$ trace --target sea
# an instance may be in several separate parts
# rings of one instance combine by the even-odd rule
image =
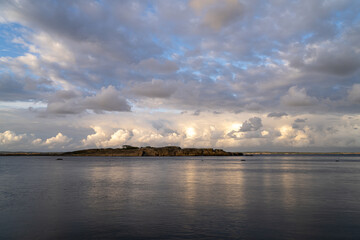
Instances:
[[[63,157],[62,161],[52,156],[0,156],[0,239],[164,239],[360,239],[360,155],[270,155],[265,156],[213,157]]]

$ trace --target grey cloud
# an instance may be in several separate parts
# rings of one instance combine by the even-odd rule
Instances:
[[[264,138],[264,136],[262,136],[261,132],[257,131],[252,131],[250,132],[246,132],[245,137],[246,138],[250,139],[253,138]]]
[[[125,111],[130,111],[131,108],[126,100],[120,96],[120,92],[116,90],[112,85],[106,88],[102,88],[98,94],[91,96],[84,97],[80,96],[74,92],[70,91],[61,91],[54,96],[50,101],[46,109],[47,113],[56,114],[77,114],[83,112],[87,110],[92,110],[97,113],[101,113],[104,111],[120,112]]]
[[[5,101],[26,101],[39,100],[39,101],[43,99],[43,96],[39,93],[41,92],[44,94],[51,91],[47,86],[50,86],[48,82],[44,82],[40,79],[36,80],[29,77],[19,77],[15,75],[4,74],[0,74],[0,100]]]
[[[230,24],[238,19],[242,16],[243,7],[239,1],[235,0],[214,1],[210,0],[191,0],[189,3],[192,8],[202,17],[203,24],[216,30],[220,30],[221,28]]]
[[[240,137],[239,137],[235,134],[239,132],[236,131],[232,131],[226,135],[228,136],[235,139],[246,139],[261,138],[265,138],[261,133],[260,131],[255,131],[245,132],[245,134]]]
[[[193,114],[195,116],[199,116],[201,112],[200,110],[196,110]]]
[[[140,60],[142,55],[160,53],[161,49],[148,38],[141,37],[147,33],[141,29],[146,27],[146,23],[141,19],[136,17],[143,11],[146,5],[133,3],[133,1],[112,2],[109,6],[107,3],[102,4],[94,2],[81,1],[77,2],[61,1],[35,1],[29,2],[24,1],[18,2],[11,2],[7,8],[15,12],[20,12],[22,15],[15,15],[18,21],[20,21],[24,24],[34,26],[60,38],[67,41],[73,45],[80,41],[79,49],[84,49],[87,43],[91,43],[92,48],[86,48],[90,53],[97,48],[101,51],[102,57],[112,58],[117,60],[130,61]],[[77,52],[75,47],[73,50]]]
[[[125,111],[129,111],[132,109],[131,108],[127,101],[122,97],[120,92],[116,90],[113,86],[108,86],[108,88],[102,88],[100,92],[96,95],[94,96],[86,97],[83,102],[84,106],[88,109],[91,109],[97,112],[106,111],[119,111],[117,112]]]
[[[50,96],[50,101],[59,101],[72,99],[78,97],[82,96],[81,95],[80,93],[70,90],[59,90]]]
[[[293,129],[296,129],[303,130],[304,126],[304,125],[297,123],[293,123],[292,126]]]
[[[144,70],[155,73],[164,74],[170,73],[174,72],[178,70],[177,64],[173,62],[168,60],[160,61],[153,58],[149,58],[151,59],[147,59],[140,61],[140,62],[137,66],[137,67],[139,70],[140,71]]]
[[[288,93],[284,96],[283,96],[281,100],[284,105],[292,106],[294,107],[298,107],[311,106],[317,104],[317,102],[318,102],[316,98],[308,96],[305,89],[303,88],[299,88],[295,86],[289,88]]]
[[[2,74],[0,77],[0,90],[1,94],[0,95],[0,99],[3,101],[14,100],[18,100],[29,99],[23,95],[24,93],[24,87],[23,83],[20,82],[15,80],[11,76]]]
[[[247,110],[254,111],[259,111],[263,109],[263,106],[260,104],[255,102],[251,102],[251,103],[246,105],[245,107]]]
[[[273,113],[269,113],[267,116],[267,117],[276,118],[280,118],[284,116],[288,116],[288,114],[284,112],[271,112]]]
[[[307,120],[308,119],[304,119],[298,118],[299,119],[295,119],[292,125],[292,127],[293,129],[304,130],[305,126],[306,126],[305,123]]]
[[[242,132],[244,132],[255,131],[259,129],[263,126],[261,118],[257,117],[253,117],[248,120],[245,121],[242,125],[239,131]]]
[[[329,46],[329,44],[324,42],[323,46],[314,46],[316,47],[309,46],[301,53],[296,53],[302,55],[295,55],[291,62],[291,66],[305,70],[316,71],[330,74],[341,75],[339,76],[351,74],[360,68],[360,55],[356,53],[356,51],[353,46],[344,45],[342,46],[338,43],[332,43],[334,44]]]
[[[131,92],[132,92],[139,96],[143,96],[151,98],[168,98],[173,94],[174,94],[177,89],[177,86],[173,83],[158,79],[153,79],[151,82],[139,83],[133,86],[131,90]]]
[[[294,121],[296,123],[302,123],[306,122],[307,119],[303,119],[299,118]]]
[[[257,117],[254,117],[249,119],[244,122],[243,123],[239,130],[233,130],[226,135],[230,137],[236,139],[249,138],[247,139],[254,138],[264,138],[264,137],[261,133],[261,128],[263,127],[261,118]],[[240,133],[244,133],[240,137],[236,134],[242,132]]]
[[[100,4],[95,2],[80,1],[76,2],[62,1],[34,1],[30,2],[26,1],[3,3],[4,18],[22,24],[33,31],[27,32],[25,28],[23,37],[39,55],[40,66],[46,71],[60,75],[64,78],[63,80],[82,87],[99,88],[99,82],[104,81],[100,87],[110,85],[119,86],[117,82],[112,79],[128,79],[131,74],[132,65],[142,60],[161,55],[163,51],[159,44],[154,43],[148,31],[150,23],[146,20],[138,17],[147,5],[129,1],[113,2]],[[44,61],[50,59],[55,60],[60,54],[53,56],[51,51],[55,50],[57,43],[73,55],[72,61],[76,61],[76,65],[63,61],[67,66],[58,65],[60,61],[50,62]],[[42,54],[48,54],[51,58],[44,58]],[[44,39],[45,35],[50,39]]]
[[[161,119],[157,119],[159,120],[153,121],[152,120],[151,124],[154,128],[158,130],[166,127],[171,123],[167,120]]]
[[[234,0],[228,0],[226,1],[222,1],[222,4],[219,6],[217,6],[208,10],[204,17],[204,23],[213,28],[217,30],[218,30],[223,27],[230,24],[234,21],[235,21],[241,17],[242,10],[242,6],[241,5],[238,1]]]
[[[172,129],[172,125],[170,121],[162,119],[158,119],[160,120],[154,121],[152,122],[152,126],[161,134],[166,135],[176,133],[174,134],[178,134],[178,132],[177,131]]]
[[[350,90],[348,92],[348,98],[351,102],[360,103],[360,84],[354,84]]]
[[[223,82],[217,82],[209,81],[204,79],[203,81],[189,80],[186,82],[178,82],[177,87],[178,90],[172,95],[171,101],[168,102],[168,104],[194,111],[198,109],[214,111],[235,111],[240,110],[244,103],[239,102],[239,100],[232,94],[232,90]]]
[[[338,75],[345,75],[353,73],[360,68],[360,56],[352,51],[347,52],[329,53],[324,53],[319,56],[317,60],[317,63],[313,63],[315,64],[308,67],[312,69]]]
[[[46,112],[52,114],[77,114],[82,112],[85,111],[85,108],[78,103],[77,101],[67,100],[63,101],[55,102],[49,102],[47,106]]]

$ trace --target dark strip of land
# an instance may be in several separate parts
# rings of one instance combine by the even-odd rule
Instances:
[[[67,152],[58,153],[50,152],[38,153],[40,152],[4,152],[0,153],[0,156],[65,156],[242,156],[244,153],[236,152],[227,152],[221,149],[205,148],[181,148],[176,146],[158,147],[134,147],[126,145],[121,148],[110,148],[90,149]]]

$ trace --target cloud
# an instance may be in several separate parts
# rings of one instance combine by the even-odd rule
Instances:
[[[280,136],[274,140],[277,144],[282,144],[286,146],[299,147],[308,146],[309,144],[313,144],[313,139],[311,135],[310,130],[309,128],[306,128],[299,130],[290,126],[286,125],[279,128]]]
[[[109,86],[106,88],[104,87],[95,95],[83,97],[80,94],[73,91],[60,91],[56,93],[55,97],[51,98],[51,99],[47,106],[47,113],[56,114],[77,114],[83,112],[87,110],[92,110],[96,113],[101,113],[104,111],[117,112],[126,111],[130,111],[131,108],[127,101],[122,97],[120,92],[116,90],[113,86]]]
[[[137,67],[140,71],[146,70],[145,71],[153,72],[151,73],[166,74],[176,72],[178,69],[177,65],[175,62],[167,60],[160,61],[153,58],[149,58],[151,59],[147,59],[140,61],[140,62],[137,66]]]
[[[71,65],[75,64],[75,56],[73,52],[68,47],[65,42],[62,42],[60,38],[55,39],[50,35],[42,31],[41,33],[34,35],[32,40],[35,44],[30,46],[32,53],[37,54],[41,56],[41,60],[47,63],[55,63],[63,67],[68,67]],[[30,54],[31,58],[23,60],[28,64],[33,64],[27,60],[33,59],[34,61],[35,55]],[[39,63],[37,62],[33,61],[33,63]]]
[[[1,151],[16,150],[20,144],[22,149],[37,151],[67,151],[73,149],[116,147],[120,147],[125,144],[136,146],[145,146],[149,145],[156,146],[177,145],[183,147],[208,147],[223,148],[235,151],[271,150],[294,151],[319,151],[330,148],[333,152],[343,149],[355,151],[359,143],[360,132],[353,129],[360,128],[358,115],[351,115],[298,114],[294,116],[289,114],[286,118],[275,119],[266,117],[266,114],[255,117],[248,113],[235,114],[226,112],[219,115],[205,110],[200,116],[194,116],[190,113],[184,114],[169,112],[147,112],[127,114],[121,112],[115,115],[110,114],[98,115],[88,115],[82,118],[72,115],[65,118],[48,118],[42,122],[35,116],[28,113],[24,115],[31,124],[20,134],[10,129],[13,136],[22,136],[21,140],[8,142],[0,145]],[[21,121],[14,119],[8,114],[1,112],[2,116],[7,116],[13,123],[7,126],[16,129],[21,125]],[[60,134],[57,132],[53,133],[55,128],[60,128],[65,123],[67,127]],[[297,123],[296,119],[307,119],[306,122]],[[249,131],[239,131],[246,127]],[[0,123],[0,127],[4,127],[4,123]],[[257,118],[262,119],[260,128],[260,122]],[[64,140],[72,138],[69,142]],[[33,121],[39,121],[38,125]]]
[[[310,106],[314,105],[318,103],[318,101],[315,97],[311,97],[307,95],[305,88],[298,88],[297,86],[294,86],[290,87],[286,95],[281,98],[281,100],[282,104],[294,107],[299,107]]]
[[[119,147],[126,143],[130,140],[133,135],[134,134],[130,131],[122,129],[120,129],[118,130],[112,134],[109,140],[102,143],[103,146],[106,147]]]
[[[52,84],[46,80],[41,78],[37,79],[27,76],[17,77],[16,75],[8,73],[0,73],[0,101],[40,101],[43,99],[43,95],[49,92],[49,87]]]
[[[132,87],[131,92],[135,93],[136,95],[141,96],[152,98],[168,98],[177,90],[177,86],[172,82],[168,82],[160,79],[154,79],[150,82],[140,83],[136,84]]]
[[[267,117],[274,118],[280,118],[284,116],[288,116],[288,114],[284,112],[271,112],[273,113],[269,113],[267,116]]]
[[[92,109],[96,112],[107,111],[130,111],[131,109],[130,105],[129,105],[125,99],[121,97],[121,93],[118,91],[112,86],[108,86],[107,88],[103,87],[99,93],[94,96],[86,97],[83,102],[84,106],[88,109]]]
[[[63,149],[68,148],[69,144],[72,140],[73,139],[66,136],[59,132],[56,136],[48,138],[44,140],[40,139],[42,138],[37,138],[31,141],[31,144],[36,147],[38,148],[41,147],[46,147],[46,149],[54,149],[52,148]]]
[[[225,0],[220,2],[212,0],[190,0],[189,4],[193,10],[200,14],[202,18],[203,24],[215,30],[219,30],[224,27],[239,19],[242,15],[243,7],[239,1],[235,0]]]
[[[304,125],[304,124],[299,123],[295,122],[292,124],[292,128],[294,129],[298,129],[303,130],[305,126]]]
[[[240,140],[243,139],[251,139],[262,138],[268,135],[270,133],[267,131],[261,131],[262,126],[263,127],[261,118],[257,117],[252,117],[245,121],[241,124],[237,124],[233,125],[233,126],[230,132],[228,132],[226,136],[231,138]]]
[[[153,146],[161,146],[170,144],[175,143],[179,145],[180,139],[178,134],[172,131],[167,131],[161,127],[155,131],[150,131],[147,129],[140,128],[134,129],[108,129],[98,126],[93,127],[95,133],[87,136],[86,138],[82,140],[82,146],[87,147],[116,147],[114,148],[120,147],[125,144],[137,146],[146,146],[151,144]]]
[[[58,149],[63,149],[68,148],[70,143],[72,139],[60,133],[53,137],[48,138],[44,140],[40,138],[35,138],[35,134],[17,134],[12,131],[8,130],[0,134],[0,147],[4,150],[10,151],[18,149],[17,145],[21,144],[21,150],[24,151],[31,149],[46,150],[55,148]]]
[[[20,141],[26,137],[26,134],[23,134],[17,135],[13,132],[8,130],[9,131],[7,131],[0,133],[0,144],[3,145],[15,143]]]
[[[257,117],[253,117],[243,123],[239,131],[242,132],[256,131],[262,127],[262,122],[261,118]]]
[[[360,84],[354,84],[350,90],[348,92],[348,97],[349,101],[356,103],[360,103]]]
[[[19,100],[26,100],[29,98],[29,94],[27,94],[24,90],[24,85],[21,81],[17,81],[10,76],[9,75],[1,74],[0,79],[0,90],[1,94],[0,96],[0,100],[4,101]],[[28,96],[23,96],[26,95]]]
[[[349,33],[345,33],[340,39],[333,41],[328,41],[328,40],[314,44],[314,43],[303,46],[299,45],[295,45],[296,47],[292,50],[290,63],[292,67],[313,71],[342,76],[352,74],[360,68],[360,57],[356,49],[357,47],[351,41],[347,35]]]
[[[54,147],[56,145],[65,145],[71,141],[71,138],[67,138],[69,137],[63,135],[62,133],[58,133],[55,137],[52,137],[45,140],[42,144],[50,147]]]
[[[298,123],[302,123],[306,122],[307,119],[305,119],[297,118],[297,120],[296,118],[294,122]]]
[[[164,119],[158,119],[154,121],[153,120],[151,124],[154,129],[156,129],[156,131],[163,135],[172,134],[174,133],[177,134],[179,133],[175,130],[173,130],[174,127],[172,122]]]
[[[77,91],[84,98],[109,86],[120,89],[124,99],[130,99],[133,107],[159,108],[159,101],[142,101],[143,97],[172,99],[161,103],[162,107],[194,111],[198,109],[211,109],[215,111],[283,112],[289,110],[278,105],[279,96],[283,96],[290,87],[296,85],[300,89],[312,89],[311,96],[321,100],[336,96],[345,96],[332,88],[336,82],[341,90],[350,87],[356,82],[353,74],[358,71],[358,33],[354,16],[359,4],[342,2],[337,4],[317,2],[290,2],[286,4],[274,3],[263,5],[255,2],[195,0],[186,3],[177,0],[171,4],[164,2],[153,2],[151,8],[141,1],[107,2],[100,4],[96,2],[46,2],[38,1],[1,3],[5,24],[18,23],[19,32],[7,32],[12,43],[23,49],[23,54],[17,57],[2,57],[6,70],[13,79],[3,82],[10,90],[0,96],[7,101],[18,99],[31,101],[38,100],[49,104],[49,111],[60,114],[75,114],[91,110],[98,113],[102,111],[83,106],[80,100],[53,102],[48,96],[60,90]],[[343,28],[338,28],[334,25],[335,11],[349,16],[342,19]],[[338,104],[333,102],[326,105],[326,111],[338,111]],[[148,81],[156,78],[166,79],[163,86]],[[353,112],[357,108],[349,101],[346,111]],[[324,90],[314,90],[318,82],[324,83]],[[208,29],[224,31],[224,34],[216,34]],[[123,102],[121,110],[130,109]],[[24,74],[29,80],[24,85]],[[317,73],[327,73],[326,77]],[[343,78],[339,84],[339,77]],[[293,14],[280,14],[284,12]]]
[[[200,110],[196,110],[193,114],[195,116],[199,116],[201,112]]]
[[[85,147],[92,146],[98,147],[102,147],[102,142],[107,139],[107,137],[109,133],[105,131],[101,127],[97,126],[93,126],[92,128],[95,133],[89,135],[84,139],[81,140],[81,145]]]

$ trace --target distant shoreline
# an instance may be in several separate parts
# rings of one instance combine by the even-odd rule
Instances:
[[[129,157],[142,156],[243,156],[244,154],[240,152],[227,152],[221,149],[205,148],[181,148],[176,146],[158,147],[135,147],[126,145],[122,148],[108,148],[90,149],[80,150],[69,152],[0,152],[0,156],[125,156]]]
[[[360,152],[273,152],[269,151],[259,152],[228,152],[221,149],[205,148],[181,148],[176,146],[158,147],[135,147],[127,145],[124,145],[123,148],[110,148],[88,149],[74,151],[68,152],[16,152],[4,151],[0,152],[0,156],[129,156],[127,157],[136,156],[183,156],[255,156],[278,155],[292,155],[290,156],[299,155],[324,155],[322,156],[331,155],[360,155]]]

